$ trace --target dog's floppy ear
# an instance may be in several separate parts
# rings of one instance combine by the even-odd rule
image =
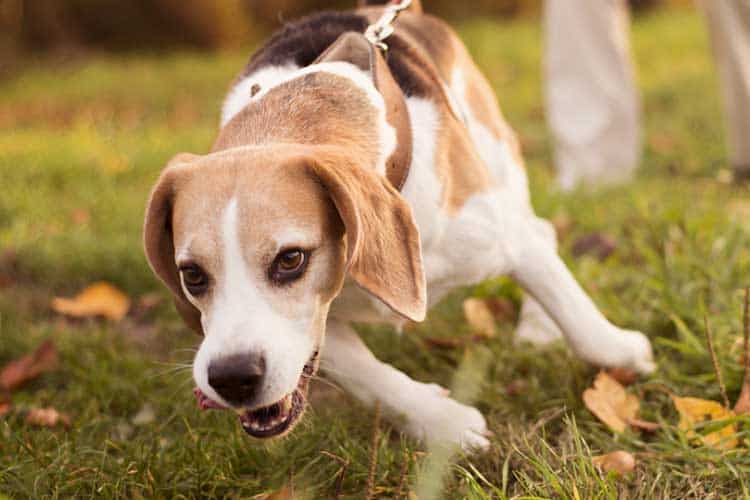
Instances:
[[[180,174],[180,170],[197,155],[182,153],[175,156],[168,164],[151,193],[146,212],[144,227],[144,245],[146,256],[153,271],[167,286],[173,294],[176,308],[189,327],[199,333],[203,333],[200,318],[200,312],[187,300],[182,289],[178,270],[175,263],[175,252],[172,229],[172,212],[176,182]]]
[[[352,164],[348,158],[336,157],[318,159],[307,164],[329,194],[345,227],[347,247],[347,265],[349,274],[357,284],[381,300],[396,312],[414,321],[422,321],[426,313],[426,290],[419,235],[410,206],[387,180],[373,172]]]

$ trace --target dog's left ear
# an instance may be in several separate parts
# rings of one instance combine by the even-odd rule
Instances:
[[[410,206],[385,178],[373,172],[352,164],[349,158],[338,157],[318,158],[306,164],[331,197],[345,228],[348,273],[358,285],[378,298],[396,312],[414,321],[423,321],[426,314],[426,289],[419,234]]]
[[[185,153],[181,153],[172,158],[158,180],[156,185],[152,191],[147,207],[144,226],[144,245],[146,256],[153,271],[170,290],[173,294],[176,308],[188,326],[202,335],[201,314],[186,298],[182,289],[179,273],[175,261],[175,252],[172,229],[172,211],[174,203],[175,187],[184,168],[188,168],[187,164],[198,156]]]

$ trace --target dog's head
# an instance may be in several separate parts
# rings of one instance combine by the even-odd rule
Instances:
[[[328,310],[347,277],[407,318],[420,321],[425,315],[425,289],[418,233],[408,204],[381,176],[359,167],[343,153],[312,147],[275,146],[241,148],[203,156],[179,155],[168,164],[152,193],[145,220],[145,250],[153,270],[174,294],[178,310],[190,326],[205,336],[194,360],[193,373],[199,390],[210,400],[238,411],[245,431],[256,437],[278,436],[292,428],[304,409],[307,380],[313,375],[323,343]]]

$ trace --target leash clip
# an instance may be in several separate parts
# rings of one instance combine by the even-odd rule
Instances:
[[[378,20],[372,24],[368,26],[364,34],[365,38],[373,45],[378,48],[384,53],[389,49],[385,40],[393,34],[395,30],[393,23],[397,18],[401,12],[407,9],[411,6],[412,0],[395,0],[385,8],[384,12]]]

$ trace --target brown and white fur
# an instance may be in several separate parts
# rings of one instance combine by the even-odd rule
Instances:
[[[522,308],[518,339],[545,344],[563,335],[577,356],[599,366],[628,367],[646,374],[654,369],[650,344],[643,334],[614,326],[599,311],[557,255],[554,227],[534,214],[529,197],[527,179],[516,138],[499,111],[494,94],[457,37],[445,24],[417,8],[398,19],[387,64],[404,93],[411,124],[413,151],[408,177],[400,193],[385,179],[385,163],[396,147],[396,132],[387,120],[383,97],[375,87],[370,73],[345,60],[315,60],[344,31],[360,31],[382,11],[377,7],[364,7],[351,13],[325,14],[298,22],[271,39],[234,84],[223,106],[220,133],[209,155],[177,155],[165,169],[150,199],[145,230],[146,251],[153,269],[175,294],[177,307],[191,326],[205,335],[194,361],[193,374],[203,400],[238,411],[245,426],[259,425],[246,416],[284,400],[286,405],[269,436],[288,431],[299,416],[305,399],[298,394],[319,360],[324,373],[367,405],[379,404],[409,434],[425,441],[461,444],[465,448],[487,448],[489,434],[484,417],[474,408],[458,403],[438,385],[416,381],[374,357],[351,326],[355,321],[400,324],[407,319],[422,321],[427,309],[454,288],[501,275],[511,275],[528,293]],[[239,403],[228,401],[209,383],[209,366],[251,362],[258,386]],[[279,256],[289,249],[302,249],[308,256],[302,277],[283,284],[273,279]],[[182,271],[197,265],[207,278],[206,291],[195,297],[186,287]]]

